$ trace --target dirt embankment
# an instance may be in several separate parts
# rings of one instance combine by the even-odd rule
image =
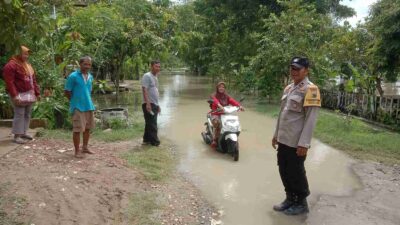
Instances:
[[[20,147],[0,158],[0,223],[19,224],[19,223],[40,225],[67,224],[85,225],[104,224],[144,224],[140,221],[151,221],[151,224],[209,224],[215,214],[214,211],[193,186],[181,176],[175,173],[166,182],[154,182],[146,180],[140,171],[128,167],[126,162],[118,156],[129,150],[142,148],[138,142],[122,142],[115,144],[94,143],[91,148],[96,154],[87,156],[83,159],[73,159],[72,143],[56,140],[40,139]],[[154,196],[155,207],[150,216],[146,214],[146,196]]]
[[[359,177],[363,186],[360,190],[356,190],[351,196],[345,196],[341,197],[322,195],[317,203],[312,208],[307,220],[307,224],[314,225],[336,225],[340,224],[353,225],[396,225],[400,224],[400,166],[389,167],[379,163],[369,162],[361,162],[353,166],[354,171]]]

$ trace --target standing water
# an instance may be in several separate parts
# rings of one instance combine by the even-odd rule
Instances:
[[[242,130],[239,137],[240,149],[240,158],[238,162],[234,162],[232,157],[214,151],[203,142],[200,134],[204,127],[206,112],[210,110],[206,100],[213,90],[212,85],[208,79],[180,75],[161,77],[160,78],[161,90],[160,99],[161,113],[159,120],[159,131],[161,139],[169,139],[176,145],[181,156],[179,166],[179,170],[189,177],[194,184],[199,188],[208,201],[217,207],[222,215],[222,222],[226,225],[268,225],[303,224],[307,216],[287,216],[272,210],[272,205],[281,202],[285,196],[279,175],[276,160],[276,152],[271,145],[271,141],[275,126],[276,119],[255,111],[249,108],[239,114]],[[346,155],[314,139],[306,161],[306,167],[311,193],[309,200],[311,209],[320,194],[341,195],[347,195],[360,186],[357,179],[351,171],[350,166],[353,161]],[[242,103],[246,108],[246,102]]]

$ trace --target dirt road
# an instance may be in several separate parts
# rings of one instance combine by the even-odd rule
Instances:
[[[153,182],[146,180],[140,172],[127,166],[125,161],[119,157],[121,153],[128,151],[142,148],[138,142],[123,142],[110,144],[94,143],[90,148],[97,153],[78,160],[72,157],[72,144],[59,140],[52,140],[40,139],[20,147],[0,158],[0,224],[20,224],[18,223],[39,225],[68,224],[86,225],[101,224],[147,224],[150,220],[152,224],[210,224],[213,214],[212,209],[192,185],[176,172],[171,178],[164,182]],[[146,216],[146,200],[149,196],[155,200],[154,212],[150,212],[150,218],[141,218]]]

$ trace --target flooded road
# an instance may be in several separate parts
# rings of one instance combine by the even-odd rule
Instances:
[[[205,101],[212,91],[207,79],[176,75],[163,79],[162,86],[161,103],[162,113],[160,117],[160,135],[162,139],[169,139],[176,144],[181,154],[179,169],[191,179],[211,203],[221,210],[223,223],[227,225],[296,224],[303,224],[306,217],[288,217],[272,210],[272,205],[282,201],[284,194],[276,163],[276,152],[270,145],[275,125],[275,119],[254,111],[250,108],[240,114],[242,132],[239,138],[240,146],[240,159],[235,163],[231,157],[216,152],[202,142],[200,132],[204,129],[205,113],[210,109]],[[314,139],[306,164],[307,174],[309,179],[311,194],[309,201],[312,207],[319,194],[346,195],[360,186],[357,179],[348,168],[353,161],[342,153]]]
[[[239,138],[240,148],[240,158],[238,162],[234,162],[232,157],[215,152],[210,147],[203,143],[200,133],[203,132],[206,112],[210,110],[206,100],[214,89],[208,79],[181,75],[165,76],[160,76],[160,105],[162,110],[159,120],[159,132],[161,141],[168,139],[175,144],[180,153],[179,169],[196,185],[210,203],[214,205],[221,211],[223,225],[275,225],[304,224],[306,216],[289,217],[272,210],[272,205],[281,202],[284,197],[283,187],[279,176],[276,160],[276,152],[271,145],[271,141],[275,126],[276,120],[264,114],[254,111],[248,102],[243,103],[247,110],[239,114],[242,130]],[[306,167],[311,193],[309,200],[311,210],[320,194],[341,195],[349,195],[355,189],[359,188],[360,184],[350,168],[352,161],[348,156],[314,139],[306,163]],[[140,107],[130,105],[141,100],[140,94],[134,96],[121,98],[128,101],[130,110],[141,110]]]

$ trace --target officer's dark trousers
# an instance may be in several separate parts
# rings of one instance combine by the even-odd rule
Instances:
[[[151,115],[146,109],[146,104],[142,104],[142,109],[144,114],[145,124],[145,128],[143,138],[143,142],[151,143],[152,145],[156,145],[160,144],[160,143],[157,132],[158,132],[157,123],[158,110],[158,106],[152,103],[151,102],[151,107],[154,114],[155,115]]]
[[[278,150],[277,154],[280,177],[285,188],[286,195],[287,194],[296,196],[298,200],[302,200],[307,197],[310,193],[304,165],[304,163],[306,156],[299,157],[296,153],[297,148],[290,147],[280,143],[278,145]]]

